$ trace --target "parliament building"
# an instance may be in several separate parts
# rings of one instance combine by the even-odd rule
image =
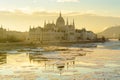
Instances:
[[[81,29],[75,29],[75,26],[74,19],[71,25],[70,23],[69,25],[68,18],[66,22],[65,21],[60,12],[58,19],[57,17],[56,23],[52,22],[53,23],[46,23],[46,20],[44,23],[44,27],[41,27],[39,26],[35,28],[34,27],[32,28],[30,27],[29,31],[29,35],[28,40],[31,42],[36,43],[51,42],[74,42],[86,40],[95,40],[97,38],[96,34],[91,31],[86,31],[86,29],[85,28]]]

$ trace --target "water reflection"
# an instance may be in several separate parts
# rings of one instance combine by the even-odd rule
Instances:
[[[5,53],[0,53],[0,65],[7,63],[7,54]]]
[[[36,53],[32,54],[27,54],[29,57],[30,63],[36,64],[37,63],[40,67],[44,67],[46,72],[49,71],[53,72],[53,73],[58,71],[60,75],[65,71],[63,70],[68,70],[69,68],[74,66],[75,64],[75,56],[70,56],[62,55],[62,56],[58,54],[53,54],[58,56],[56,56],[56,57],[48,55],[50,56],[47,56],[47,55],[40,53]]]
[[[16,49],[15,51],[16,53],[10,52],[12,53],[0,53],[0,78],[1,80],[1,75],[5,77],[3,78],[6,80],[10,80],[6,78],[6,75],[10,75],[10,79],[17,80],[56,80],[81,80],[78,78],[83,77],[82,74],[85,74],[97,71],[110,71],[116,69],[120,70],[119,69],[119,59],[120,61],[119,54],[120,56],[119,51],[114,51],[114,54],[112,50],[104,50],[104,54],[100,54],[98,53],[103,53],[103,50],[101,49],[82,49],[74,47],[66,47],[68,48],[60,49],[55,49],[51,51],[47,51],[37,48],[37,50],[35,49],[31,49],[19,50],[19,54]],[[89,53],[95,53],[93,54],[87,54]],[[17,79],[12,79],[14,78],[19,78]],[[92,51],[90,50],[94,50],[94,52]],[[83,79],[87,79],[86,77]],[[117,55],[114,55],[115,53]],[[93,80],[95,79],[90,79]],[[112,66],[111,64],[112,62]],[[92,76],[94,76],[93,74]],[[4,64],[6,65],[3,65]]]
[[[35,53],[33,54],[29,54],[28,53],[30,62],[36,62],[40,63],[46,61],[47,61],[49,60],[40,53]]]

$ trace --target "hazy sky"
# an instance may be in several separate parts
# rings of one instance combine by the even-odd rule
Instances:
[[[110,15],[119,16],[120,12],[120,0],[0,0],[0,9],[7,9],[9,10],[16,9],[29,10],[27,11],[34,10],[40,10],[45,11],[43,10],[47,11],[45,10],[52,11],[61,11],[59,10],[63,11],[84,12],[88,12],[100,14],[106,14]]]
[[[1,17],[5,20],[7,16],[3,17],[3,10],[4,12],[6,11],[11,12],[15,12],[15,15],[23,12],[29,14],[31,14],[33,12],[44,12],[42,11],[47,12],[57,12],[61,11],[63,13],[68,13],[72,12],[75,13],[90,14],[94,14],[102,16],[103,16],[120,17],[120,0],[0,0],[0,19]],[[8,23],[10,21],[6,21],[7,23],[3,22],[4,23],[0,22],[0,24],[3,24],[7,26]],[[19,19],[20,18],[17,18],[18,22],[16,22],[16,23],[20,24]],[[30,15],[32,16],[28,16],[31,17],[35,17],[34,15]],[[112,25],[116,25],[116,22],[115,24],[113,23]],[[11,23],[11,27],[12,25],[14,23]],[[24,31],[27,29],[26,27]],[[89,24],[86,25],[89,26]],[[13,13],[12,16],[14,15]],[[108,27],[107,25],[106,27]],[[2,15],[1,14],[2,12]]]

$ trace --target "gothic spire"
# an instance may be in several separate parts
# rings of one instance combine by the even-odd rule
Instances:
[[[46,19],[44,22],[44,28],[46,25]]]
[[[60,12],[60,18],[61,16],[61,10]]]
[[[29,30],[31,30],[31,24],[29,27]]]
[[[74,18],[73,20],[73,25],[75,28]]]
[[[67,19],[67,23],[66,21],[67,25],[69,24],[68,21],[68,17]]]

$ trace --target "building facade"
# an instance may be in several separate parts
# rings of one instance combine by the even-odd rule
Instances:
[[[75,29],[75,26],[74,19],[71,25],[70,23],[69,25],[68,18],[66,22],[65,21],[60,12],[58,19],[57,17],[56,23],[52,22],[53,23],[46,23],[46,20],[44,23],[44,27],[37,26],[39,27],[35,28],[31,28],[31,26],[29,30],[29,35],[28,40],[31,42],[39,43],[46,42],[74,42],[82,40],[87,40],[89,36],[90,39],[88,40],[93,40],[97,37],[92,37],[97,34],[95,34],[91,31],[93,33],[90,33],[90,31],[86,31],[86,29],[80,29],[82,30],[78,29]]]
[[[2,24],[0,30],[0,41],[5,40],[7,37],[7,33],[6,29],[2,28]]]

